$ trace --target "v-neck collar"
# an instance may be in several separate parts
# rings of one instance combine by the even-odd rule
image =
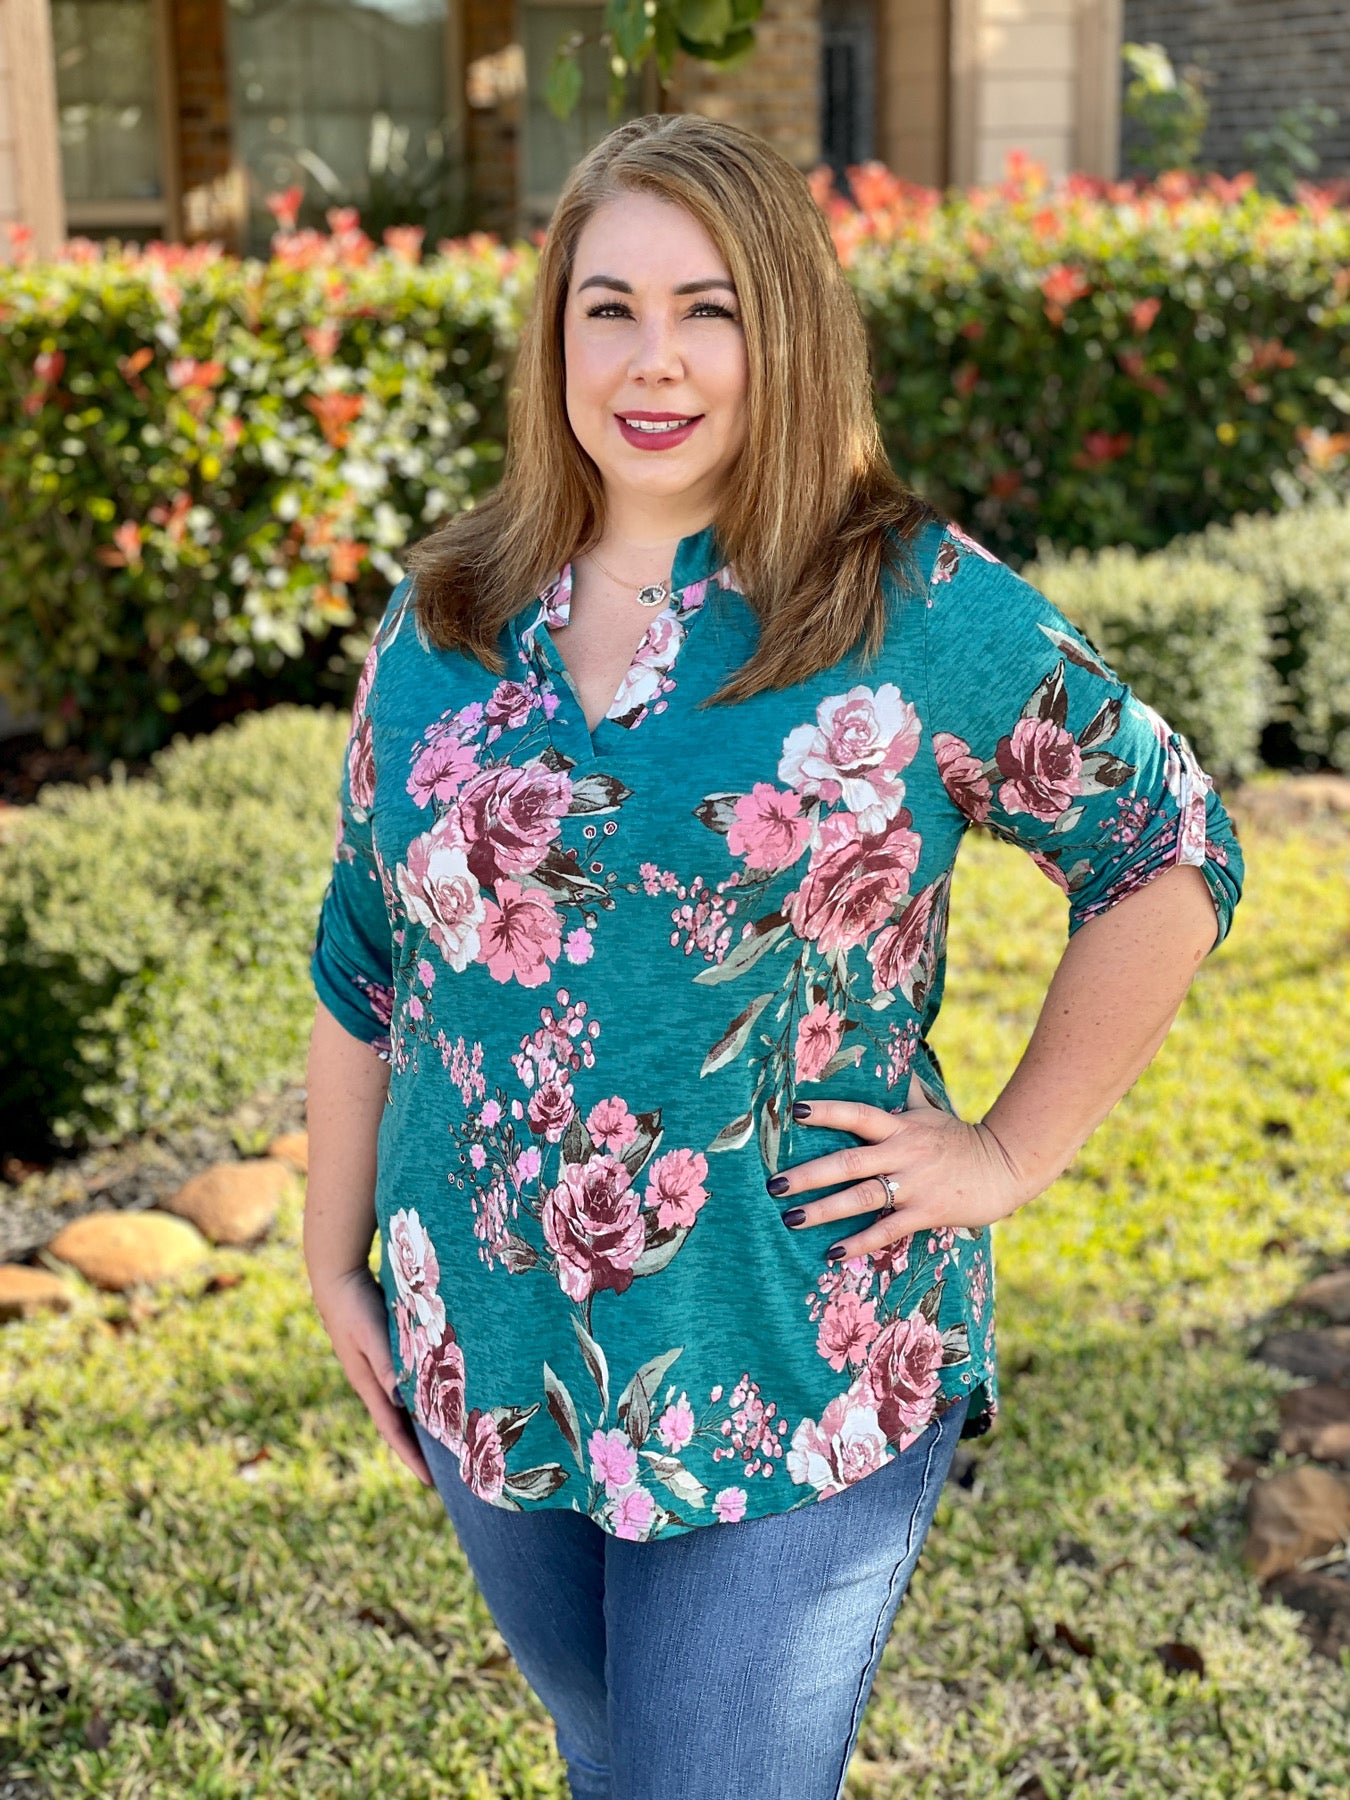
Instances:
[[[682,643],[687,622],[703,608],[710,590],[734,588],[734,570],[725,562],[711,525],[679,540],[673,562],[670,600],[650,616],[647,631],[635,651],[630,667],[597,731],[611,723],[632,730],[653,711],[664,710],[664,699],[659,697]],[[580,713],[580,705],[561,657],[549,642],[548,631],[569,624],[573,579],[570,560],[546,582],[541,591],[511,621],[511,631],[520,659],[528,667],[559,675],[569,691],[570,702]]]

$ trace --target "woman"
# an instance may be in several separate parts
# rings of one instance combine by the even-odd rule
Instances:
[[[418,546],[378,628],[355,698],[334,867],[316,938],[306,1255],[315,1298],[343,1367],[393,1450],[442,1497],[501,1633],[554,1719],[573,1795],[621,1800],[824,1800],[839,1794],[875,1671],[959,1437],[986,1429],[996,1406],[989,1229],[1052,1183],[1159,1048],[1198,964],[1229,929],[1243,865],[1224,810],[1184,740],[1127,690],[1061,613],[895,479],[878,441],[861,319],[804,179],[757,138],[699,118],[651,116],[614,130],[568,180],[541,255],[535,310],[520,350],[505,476],[494,495]],[[1070,938],[1025,1055],[983,1120],[955,1117],[928,1036],[940,1004],[951,865],[972,822],[1023,847],[1068,896]],[[366,1268],[378,1226],[382,1274]]]

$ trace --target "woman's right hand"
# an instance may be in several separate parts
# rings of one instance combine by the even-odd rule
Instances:
[[[397,1393],[389,1341],[387,1306],[381,1284],[366,1268],[311,1283],[316,1306],[342,1368],[385,1442],[425,1486],[435,1485],[405,1406],[391,1397]]]

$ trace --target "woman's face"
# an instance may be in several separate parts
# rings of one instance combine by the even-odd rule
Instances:
[[[739,305],[727,267],[703,227],[681,207],[653,195],[622,194],[592,213],[578,240],[564,317],[567,413],[576,438],[598,467],[610,502],[622,498],[626,512],[666,511],[674,500],[681,515],[714,512],[724,479],[743,445],[746,428],[747,361]]]

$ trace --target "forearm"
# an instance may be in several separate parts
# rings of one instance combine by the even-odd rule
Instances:
[[[1198,966],[1215,942],[1217,927],[1213,901],[1200,870],[1184,864],[1167,870],[1102,914],[1082,925],[1067,945],[1048,990],[1033,1035],[1007,1085],[981,1121],[992,1132],[1016,1174],[1022,1203],[1053,1183],[1150,1062],[1165,1039]]]
[[[309,1157],[302,1247],[312,1287],[366,1268],[376,1224],[374,1205],[377,1168],[377,1137],[388,1088],[389,1066],[366,1044],[346,1031],[320,1002],[317,1008],[309,1049],[307,1091]]]

